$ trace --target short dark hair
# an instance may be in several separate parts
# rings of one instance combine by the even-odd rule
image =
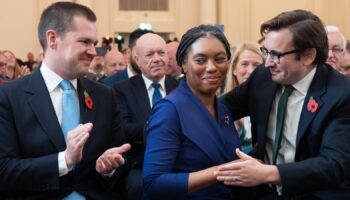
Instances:
[[[132,32],[131,33],[129,37],[129,42],[128,46],[131,51],[136,45],[136,41],[143,35],[147,33],[154,33],[154,32],[150,30],[146,30],[138,28],[139,29],[136,29]],[[133,68],[136,73],[141,74],[141,72],[139,68],[133,58],[133,56],[131,56],[130,59],[130,64],[132,68]],[[132,50],[131,53],[132,55]]]
[[[81,16],[85,17],[92,22],[96,22],[96,16],[93,11],[89,8],[85,6],[76,3],[70,2],[57,2],[52,4],[43,11],[41,15],[38,27],[38,34],[40,43],[44,51],[45,51],[47,47],[46,38],[46,31],[50,29],[56,31],[59,36],[63,37],[65,33],[74,28],[72,23],[74,16]]]
[[[199,25],[201,26],[194,27],[188,30],[182,37],[178,47],[176,55],[176,59],[178,66],[182,66],[182,64],[186,61],[188,54],[190,48],[192,44],[200,38],[207,37],[211,36],[217,38],[224,46],[226,54],[228,58],[229,61],[231,57],[230,46],[227,40],[227,39],[221,30],[215,26],[211,25]]]
[[[129,42],[128,46],[131,50],[134,46],[135,47],[137,39],[141,37],[143,35],[147,33],[154,33],[154,32],[150,30],[137,29],[135,30],[130,34],[129,38]]]
[[[317,53],[313,64],[320,64],[324,63],[327,59],[328,55],[328,43],[327,34],[324,28],[324,26],[320,18],[309,11],[299,9],[297,10],[289,11],[281,13],[275,17],[262,24],[260,28],[260,35],[264,38],[266,34],[272,31],[280,30],[285,28],[289,29],[293,36],[292,43],[293,41],[293,46],[297,49],[304,50],[310,48],[315,48]]]

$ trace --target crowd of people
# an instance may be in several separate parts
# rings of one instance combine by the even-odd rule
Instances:
[[[296,199],[300,200],[319,199],[350,199],[350,111],[350,43],[336,26],[325,26],[320,18],[311,12],[303,10],[295,10],[283,12],[263,23],[260,28],[261,39],[256,43],[244,43],[231,47],[224,33],[215,25],[201,25],[190,28],[178,41],[166,41],[154,31],[136,29],[130,35],[128,47],[121,52],[113,49],[96,48],[97,39],[96,16],[90,8],[73,2],[57,2],[50,5],[42,12],[38,27],[39,39],[43,52],[36,60],[32,53],[28,53],[28,61],[20,62],[10,50],[0,50],[0,199],[64,199],[68,200],[103,199],[253,199],[271,200]]]

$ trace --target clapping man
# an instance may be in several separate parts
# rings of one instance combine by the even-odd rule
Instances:
[[[41,16],[38,29],[39,39],[44,51],[45,57],[40,69],[27,76],[0,86],[0,190],[5,199],[118,199],[121,198],[113,186],[120,173],[120,166],[124,164],[123,153],[130,149],[130,144],[124,144],[124,135],[121,128],[120,113],[116,104],[115,95],[112,89],[82,77],[88,72],[89,65],[96,54],[94,46],[97,41],[96,16],[89,8],[72,2],[57,2],[45,9]]]

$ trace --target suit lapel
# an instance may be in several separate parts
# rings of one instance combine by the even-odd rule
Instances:
[[[323,104],[323,100],[322,102],[321,97],[326,91],[327,73],[323,64],[322,66],[317,67],[317,71],[311,84],[307,94],[305,98],[300,118],[298,127],[296,144],[297,148],[299,144],[302,137],[305,133],[307,129],[307,128],[322,106]],[[314,112],[309,111],[307,107],[311,97],[318,103],[318,107],[316,111]]]
[[[143,79],[141,75],[137,75],[131,82],[130,87],[130,93],[132,93],[137,104],[140,109],[140,111],[145,119],[147,120],[151,114],[151,110],[150,101],[151,101],[149,98],[147,89]],[[168,94],[174,89],[177,87],[176,80],[173,83],[167,76],[165,79],[165,86],[166,94]]]
[[[94,88],[83,78],[79,78],[78,81],[78,94],[80,109],[80,122],[84,124],[85,123],[89,122],[93,122],[96,110],[94,107],[94,102],[96,105],[96,101],[99,99],[96,95],[95,97]],[[87,105],[86,98],[89,98],[89,96],[92,101],[92,108],[90,109]],[[87,95],[86,97],[84,96]]]
[[[267,131],[269,120],[271,108],[272,107],[275,96],[277,90],[279,85],[277,83],[273,82],[272,84],[267,84],[263,86],[264,90],[259,92],[259,98],[261,99],[254,103],[258,103],[262,105],[261,106],[257,106],[262,110],[256,113],[258,113],[257,124],[258,124],[257,129],[257,133],[261,134],[257,134],[258,140],[256,141],[261,141],[261,145],[258,145],[259,151],[258,149],[259,154],[259,158],[262,159],[264,158],[265,146]],[[268,104],[265,103],[268,102]]]
[[[218,112],[218,122],[216,122],[209,112],[196,96],[189,89],[185,81],[179,86],[177,96],[172,98],[182,99],[181,101],[177,100],[175,105],[179,114],[179,118],[181,122],[182,133],[191,141],[199,147],[211,160],[215,164],[223,163],[237,158],[234,153],[235,147],[239,147],[237,133],[232,131],[234,128],[233,118],[229,116],[228,112],[221,108],[216,103],[216,107]],[[226,117],[229,121],[231,118],[231,123],[226,123]],[[233,135],[225,135],[229,133]]]
[[[24,89],[27,94],[28,92],[28,101],[30,106],[32,110],[35,114],[37,118],[39,123],[42,127],[44,131],[48,136],[58,151],[63,151],[66,146],[62,131],[57,118],[56,114],[54,110],[53,105],[46,86],[42,76],[40,70],[36,70],[31,76],[28,84],[26,88]]]
[[[166,95],[171,94],[169,93],[173,91],[171,90],[173,90],[178,86],[178,82],[175,80],[172,81],[166,74],[165,81],[165,85]]]
[[[143,79],[141,75],[137,75],[132,83],[131,85],[130,83],[130,92],[132,92],[135,98],[136,102],[140,109],[140,111],[145,119],[147,120],[149,117],[151,113],[150,98],[149,100],[147,89]]]
[[[102,98],[98,98],[96,95],[93,85],[89,83],[87,79],[83,78],[78,78],[78,94],[80,109],[80,123],[84,124],[90,122],[94,124],[95,124],[96,110],[99,103],[98,100],[104,99]],[[94,128],[93,128],[87,141],[84,146],[83,153],[83,157],[85,157],[90,148],[89,146],[95,141],[91,138],[93,138],[95,134],[98,134],[98,132],[94,132]],[[89,108],[87,104],[88,104],[85,100],[86,98],[90,98],[92,102],[92,106]],[[78,163],[76,167],[80,167],[81,163]]]

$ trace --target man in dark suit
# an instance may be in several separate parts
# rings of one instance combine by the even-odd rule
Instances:
[[[122,154],[130,149],[129,143],[119,147],[125,140],[121,127],[120,112],[115,102],[115,94],[113,90],[82,77],[88,70],[89,64],[96,54],[94,45],[97,41],[96,16],[89,8],[72,2],[57,2],[45,9],[41,16],[38,30],[40,42],[45,52],[45,57],[40,68],[29,75],[9,83],[1,84],[0,89],[0,189],[1,199],[119,199],[120,195],[114,190],[114,184],[120,174],[119,166],[124,164]]]
[[[160,85],[159,91],[162,97],[168,94],[177,87],[178,83],[176,79],[165,75],[167,64],[166,42],[159,36],[152,33],[148,33],[141,36],[136,43],[136,50],[134,56],[134,60],[139,67],[142,73],[119,83],[117,85],[113,86],[117,94],[117,100],[120,106],[123,117],[125,135],[127,142],[132,144],[133,148],[130,153],[132,168],[126,180],[126,186],[125,184],[128,199],[140,199],[142,194],[142,165],[144,153],[144,131],[146,123],[151,113],[151,108],[154,103],[153,98],[155,91],[152,87],[152,83],[159,83]]]
[[[139,68],[135,62],[133,57],[135,49],[136,42],[138,38],[147,33],[152,33],[154,32],[148,30],[136,29],[130,34],[129,41],[129,48],[125,51],[127,51],[126,54],[130,54],[130,59],[126,69],[123,70],[104,79],[100,80],[100,82],[106,85],[111,86],[115,85],[116,84],[121,81],[125,80],[134,76],[141,73],[140,69]]]
[[[260,185],[260,196],[253,199],[350,199],[350,145],[350,81],[325,63],[328,52],[328,46],[327,35],[319,18],[310,12],[297,10],[282,13],[261,25],[260,31],[264,38],[261,49],[266,57],[265,67],[261,66],[256,69],[246,83],[224,96],[223,101],[230,109],[237,119],[249,115],[251,119],[253,140],[255,147],[251,155],[263,161],[263,163],[237,150],[236,151],[242,162],[232,163],[219,167],[217,174],[217,179],[229,185],[240,186],[255,186]],[[285,113],[279,111],[285,106]]]

